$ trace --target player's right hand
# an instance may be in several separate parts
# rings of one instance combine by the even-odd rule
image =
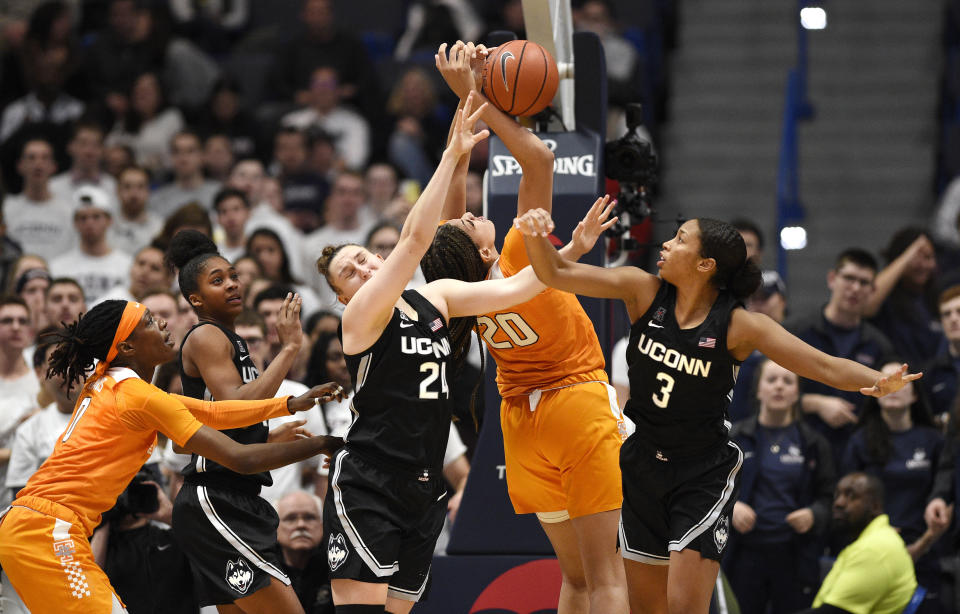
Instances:
[[[523,235],[535,237],[536,236],[548,236],[553,230],[555,226],[549,212],[541,208],[527,210],[523,215],[514,219],[514,225]]]
[[[288,293],[279,310],[276,326],[279,339],[283,347],[292,347],[299,350],[303,342],[303,334],[300,316],[302,300],[298,293]]]

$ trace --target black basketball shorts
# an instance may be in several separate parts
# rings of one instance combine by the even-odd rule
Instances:
[[[434,548],[443,525],[446,512],[446,485],[441,474],[429,476],[386,468],[343,448],[335,455],[329,475],[329,485],[323,511],[330,579],[351,579],[364,582],[389,583],[388,596],[415,602],[425,595]]]
[[[694,459],[680,460],[660,460],[657,452],[639,442],[636,437],[630,437],[621,448],[621,464],[624,497],[619,528],[620,544],[624,558],[648,564],[668,565],[670,552],[688,549],[699,551],[703,557],[719,561],[729,536],[731,515],[739,490],[743,453],[732,441],[715,451]]]
[[[281,553],[277,540],[278,516],[273,506],[259,496],[195,485],[188,482],[183,485],[175,501],[173,511],[173,530],[179,544],[189,560],[195,583],[195,590],[202,606],[226,604],[250,595],[269,585],[271,576],[290,586],[290,580],[282,570]]]

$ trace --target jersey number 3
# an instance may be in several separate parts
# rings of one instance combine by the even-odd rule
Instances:
[[[531,345],[539,341],[539,336],[523,318],[517,313],[498,313],[492,318],[485,316],[477,316],[477,324],[485,327],[482,333],[483,338],[490,347],[498,349],[507,349],[513,347],[522,347]],[[494,341],[493,338],[501,328],[510,341]]]
[[[656,378],[658,382],[662,382],[662,386],[658,392],[652,395],[652,399],[655,405],[661,408],[666,408],[669,402],[670,396],[675,384],[674,378],[668,374],[663,372],[658,372]]]

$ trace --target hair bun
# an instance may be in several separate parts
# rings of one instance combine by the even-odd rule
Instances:
[[[190,260],[198,256],[208,254],[218,254],[218,249],[215,243],[206,235],[196,230],[186,229],[178,232],[173,237],[167,250],[166,258],[169,264],[181,270]]]

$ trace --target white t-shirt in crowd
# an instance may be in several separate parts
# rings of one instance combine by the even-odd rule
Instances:
[[[161,232],[163,225],[163,220],[155,215],[147,213],[143,221],[135,222],[126,219],[118,214],[113,217],[112,224],[108,232],[108,241],[113,248],[134,256],[140,249],[150,244],[153,239]]]
[[[0,378],[0,448],[8,448],[12,445],[18,424],[22,417],[37,407],[37,398],[40,388],[39,381],[33,369],[28,369],[24,375],[10,379]],[[0,510],[9,503],[11,499],[9,492],[6,488],[0,488]],[[8,462],[3,460],[0,464],[0,485],[5,484]]]
[[[268,501],[274,502],[291,492],[298,490],[312,490],[312,484],[310,489],[305,489],[302,484],[301,478],[305,471],[316,470],[320,462],[321,456],[316,456],[309,459],[281,467],[270,471],[273,482],[272,486],[262,488],[260,496]],[[298,412],[294,415],[271,418],[268,422],[268,426],[272,430],[289,421],[305,419],[304,428],[313,435],[328,435],[324,420],[319,408],[315,406],[304,412]],[[298,396],[308,391],[308,387],[298,382],[284,379],[279,388],[276,397],[290,396]]]
[[[103,256],[91,256],[78,249],[74,249],[56,258],[50,262],[51,273],[54,278],[64,276],[74,278],[82,287],[88,305],[96,304],[101,297],[116,286],[127,283],[132,260],[130,255],[115,249]]]
[[[75,181],[72,172],[68,171],[54,176],[49,181],[48,188],[55,196],[67,202],[73,202],[73,196],[75,191],[81,187],[88,186],[93,186],[101,189],[113,200],[115,205],[116,181],[109,173],[102,172],[96,180],[86,179]]]
[[[334,148],[337,154],[344,162],[348,168],[359,170],[364,168],[369,157],[370,147],[370,128],[368,122],[359,114],[344,107],[337,107],[322,117],[313,107],[307,107],[287,114],[281,119],[282,126],[290,126],[302,131],[318,126],[334,138]]]
[[[53,196],[48,200],[42,202],[30,200],[23,194],[5,196],[2,206],[7,235],[19,243],[25,253],[39,255],[48,261],[72,248],[75,242],[75,233],[73,227],[73,208],[69,201]]]
[[[16,431],[6,477],[6,489],[22,488],[37,469],[53,451],[55,445],[71,419],[73,413],[63,413],[57,410],[57,403],[52,403],[22,423]]]

